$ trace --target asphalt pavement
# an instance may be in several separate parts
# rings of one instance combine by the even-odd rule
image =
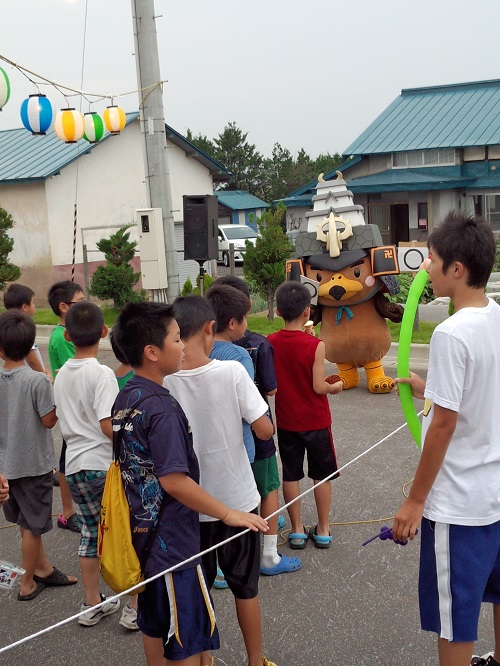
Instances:
[[[419,546],[418,540],[404,547],[377,540],[363,547],[362,542],[376,534],[382,525],[391,525],[391,518],[404,498],[404,487],[411,482],[420,452],[405,427],[394,433],[404,422],[397,394],[373,395],[368,392],[363,374],[360,386],[330,399],[333,422],[332,427],[339,464],[343,466],[379,442],[378,446],[345,469],[333,483],[332,520],[333,546],[328,550],[318,550],[309,542],[305,550],[292,552],[286,544],[286,531],[289,527],[288,515],[283,533],[281,553],[302,556],[303,568],[298,572],[271,577],[261,577],[260,592],[265,655],[279,666],[330,666],[334,664],[428,666],[438,663],[435,636],[419,631],[417,580]],[[83,628],[74,621],[0,655],[0,665],[13,663],[25,666],[101,666],[145,665],[139,632],[130,633],[118,625],[119,613],[103,619],[96,627]],[[16,600],[17,589],[11,592],[0,590],[0,648],[75,614],[82,600],[82,587],[80,583],[72,587],[47,589],[33,601],[21,603]],[[246,663],[243,643],[236,620],[234,604],[229,591],[213,590],[222,648],[215,654],[215,666],[242,666]],[[55,528],[43,538],[49,558],[63,571],[79,576],[77,552],[78,534]],[[0,511],[0,559],[21,564],[20,539],[17,528],[9,527]],[[492,648],[491,610],[485,607],[481,618],[478,650],[481,654]],[[314,501],[310,493],[303,500],[303,518],[307,527],[315,523]],[[99,359],[114,368],[116,362],[110,351],[101,351]],[[391,356],[385,363],[388,376],[395,377],[395,359]],[[412,360],[411,368],[425,374],[425,360]],[[56,488],[54,496],[54,515],[60,510],[60,498]],[[56,449],[60,450],[60,437],[56,426],[54,437]],[[305,479],[304,490],[310,486]]]

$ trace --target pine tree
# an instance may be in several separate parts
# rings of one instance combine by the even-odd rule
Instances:
[[[262,297],[268,301],[268,313],[267,317],[270,322],[274,319],[274,295],[277,288],[285,279],[285,260],[291,256],[293,249],[282,227],[282,221],[286,208],[280,203],[276,210],[266,210],[260,218],[256,219],[260,235],[254,246],[247,241],[243,268],[245,277],[257,290]]]
[[[14,221],[11,215],[4,209],[0,207],[0,290],[4,290],[7,282],[12,282],[18,280],[21,274],[19,267],[10,262],[8,256],[12,250],[14,245],[14,240],[8,235],[7,231],[11,229],[14,225]]]
[[[133,259],[137,245],[136,241],[130,241],[130,234],[128,230],[133,224],[122,227],[107,239],[102,239],[96,244],[98,249],[104,253],[107,263],[106,265],[98,267],[92,277],[90,287],[90,293],[103,300],[113,299],[114,308],[121,309],[126,303],[144,300],[144,291],[137,292],[133,289],[140,277],[140,272],[135,272],[129,262]]]

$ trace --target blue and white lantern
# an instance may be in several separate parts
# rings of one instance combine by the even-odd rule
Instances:
[[[8,101],[10,96],[10,82],[7,74],[4,69],[0,67],[0,112]]]
[[[22,102],[20,113],[22,122],[25,128],[34,135],[45,135],[50,128],[52,124],[54,114],[52,105],[49,99],[44,94],[33,94]]]

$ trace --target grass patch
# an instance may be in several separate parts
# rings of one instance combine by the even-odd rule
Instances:
[[[271,323],[264,314],[250,314],[247,318],[249,329],[266,336],[283,328],[284,324],[283,320],[279,317],[275,317]],[[429,344],[431,336],[437,324],[436,323],[420,322],[419,329],[413,332],[412,342],[418,344]],[[56,325],[59,321],[50,308],[40,308],[36,310],[34,318],[36,324],[43,325]],[[114,308],[110,307],[103,307],[102,310],[106,323],[111,329],[119,312]],[[387,321],[391,335],[391,340],[397,343],[399,339],[400,325]],[[318,325],[315,330],[318,336],[320,326]],[[0,312],[4,312],[5,308],[0,308]]]

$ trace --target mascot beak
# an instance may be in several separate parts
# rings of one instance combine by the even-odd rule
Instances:
[[[318,295],[319,297],[328,298],[338,302],[344,300],[351,298],[356,294],[363,290],[363,285],[359,282],[355,280],[349,279],[340,273],[334,273],[328,281],[320,285]]]

